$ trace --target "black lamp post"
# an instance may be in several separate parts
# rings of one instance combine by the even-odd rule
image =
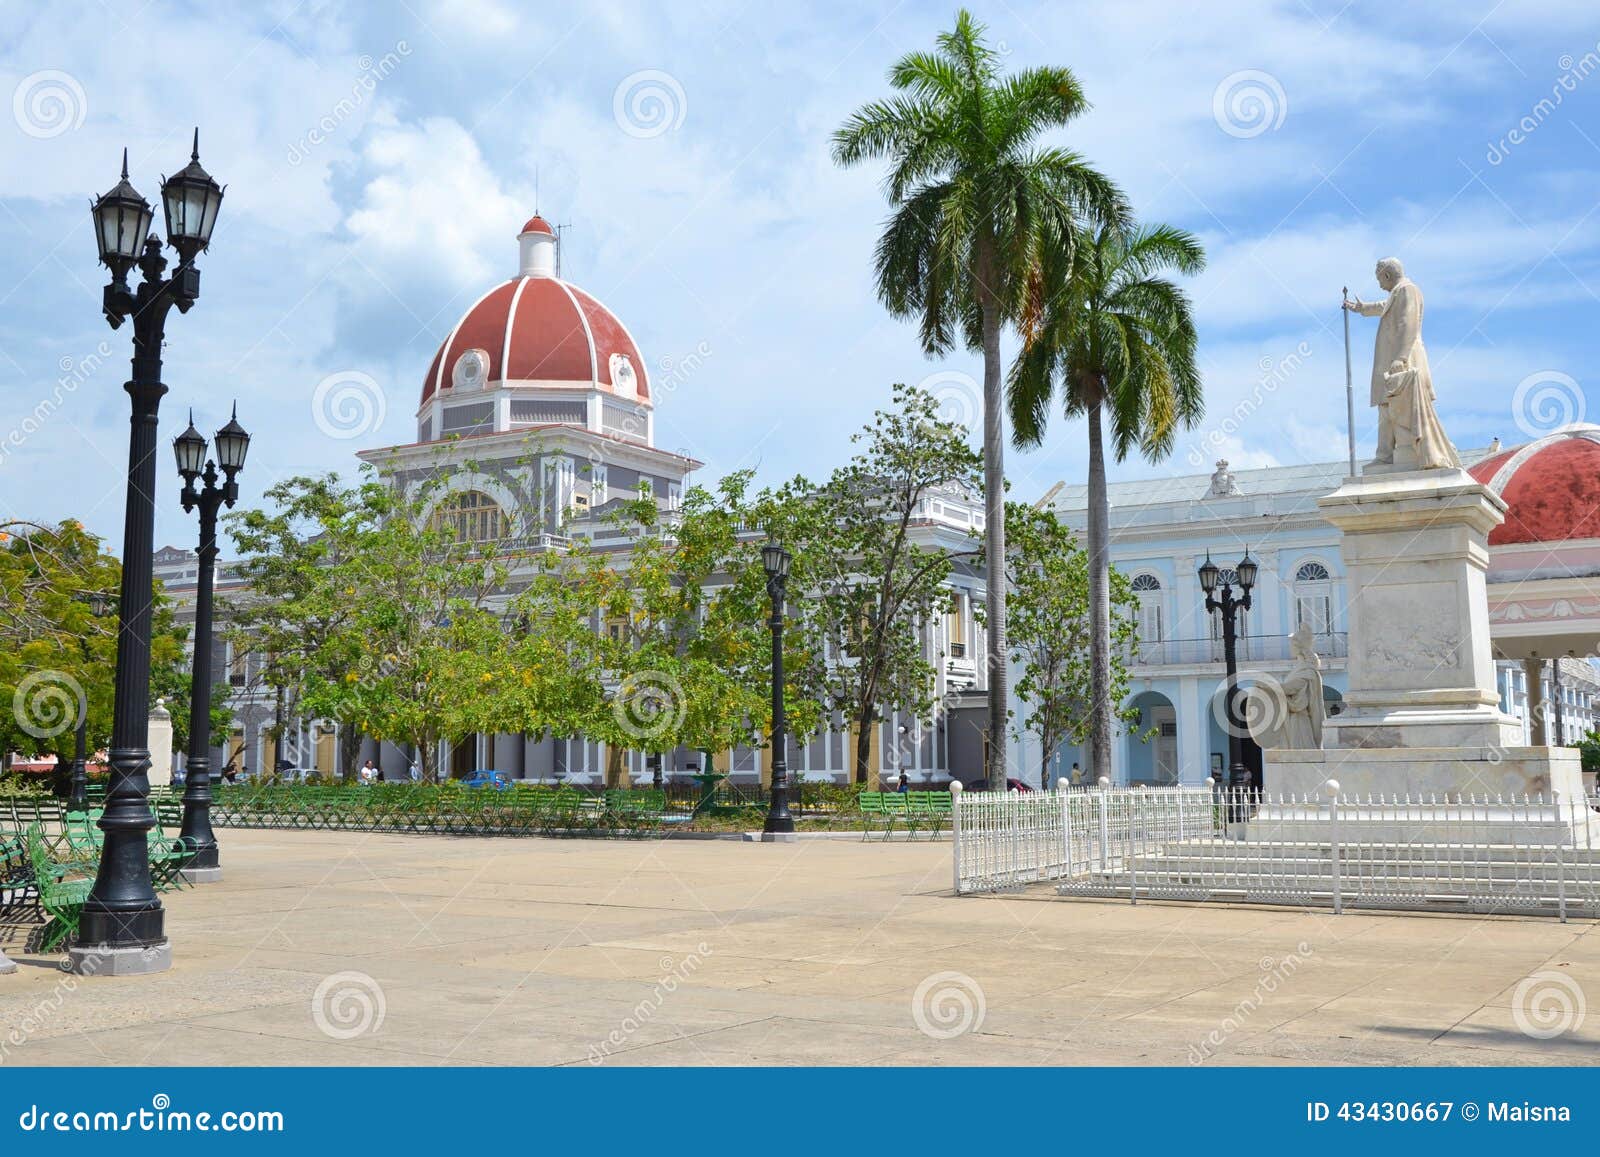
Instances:
[[[1230,767],[1229,786],[1237,792],[1251,787],[1250,774],[1243,761],[1241,727],[1242,716],[1238,708],[1238,693],[1236,643],[1237,615],[1240,610],[1250,610],[1251,594],[1259,568],[1247,551],[1235,569],[1241,596],[1235,597],[1231,583],[1222,580],[1220,569],[1210,559],[1209,552],[1198,573],[1208,613],[1221,612],[1227,685],[1225,704],[1227,723]],[[1214,597],[1220,583],[1220,597]]]
[[[161,376],[165,322],[172,307],[186,313],[199,296],[199,272],[193,260],[207,248],[224,190],[199,166],[197,130],[191,164],[162,184],[168,243],[179,254],[179,266],[167,277],[161,241],[150,230],[154,211],[128,182],[126,150],[121,181],[91,206],[100,260],[112,273],[103,295],[103,313],[113,329],[132,318],[134,348],[131,378],[124,386],[131,398],[131,423],[109,776],[105,810],[99,822],[105,834],[97,877],[82,912],[77,943],[69,950],[75,971],[105,974],[161,971],[170,966],[170,947],[164,931],[164,911],[151,886],[146,837],[155,822],[148,801],[148,734],[153,534],[158,406],[166,391]],[[136,264],[143,277],[136,291],[128,286],[129,274]]]
[[[792,834],[795,828],[788,804],[786,747],[787,739],[784,706],[783,632],[785,591],[792,556],[777,542],[769,542],[761,547],[762,562],[767,576],[767,587],[772,609],[770,623],[772,638],[771,707],[771,787],[769,811],[763,827],[763,835]]]
[[[200,525],[190,723],[181,837],[190,853],[185,862],[185,873],[192,882],[213,882],[221,878],[218,847],[210,820],[211,795],[209,767],[212,675],[213,609],[217,514],[222,505],[233,506],[238,496],[237,474],[243,469],[250,437],[237,422],[236,408],[228,423],[215,433],[217,461],[208,460],[206,439],[195,429],[191,415],[187,429],[174,440],[174,451],[183,485],[181,500],[185,513],[198,509]],[[217,478],[220,464],[223,480]]]
[[[87,788],[87,721],[88,709],[87,698],[82,698],[79,704],[79,713],[75,731],[75,756],[70,770],[67,809],[68,813],[87,814],[88,809]],[[113,597],[100,591],[86,596],[91,614],[98,618],[108,613]]]

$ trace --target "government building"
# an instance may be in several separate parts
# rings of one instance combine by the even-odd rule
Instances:
[[[655,446],[653,416],[659,393],[648,361],[623,322],[592,295],[559,276],[559,237],[536,215],[518,234],[516,275],[488,289],[446,334],[420,381],[415,441],[360,451],[359,457],[408,489],[442,479],[435,517],[450,520],[463,540],[519,542],[558,550],[580,535],[603,551],[626,552],[628,545],[604,519],[617,502],[646,493],[670,519],[700,462]],[[1248,550],[1261,566],[1238,647],[1242,685],[1268,680],[1288,670],[1287,633],[1306,623],[1322,658],[1328,710],[1338,712],[1344,680],[1347,590],[1336,530],[1320,516],[1315,499],[1338,488],[1347,469],[1343,462],[1231,472],[1222,461],[1214,473],[1111,484],[1112,565],[1128,576],[1138,602],[1138,643],[1130,660],[1130,701],[1139,719],[1115,740],[1110,777],[1119,784],[1198,783],[1226,766],[1227,751],[1221,703],[1224,681],[1220,620],[1205,611],[1196,571],[1207,554],[1226,569]],[[1529,743],[1569,743],[1593,727],[1600,680],[1589,662],[1600,636],[1600,429],[1581,425],[1508,449],[1462,454],[1473,474],[1510,504],[1508,520],[1489,537],[1490,629],[1499,663],[1502,709],[1522,718]],[[931,721],[893,714],[881,724],[873,759],[884,778],[904,771],[919,785],[982,780],[984,707],[982,577],[957,558],[945,613],[924,627],[924,646],[936,669],[937,708]],[[281,763],[335,775],[338,744],[332,723],[298,718],[260,680],[261,666],[219,638],[214,662],[231,686],[234,729],[212,752],[212,768],[231,762],[253,774]],[[540,735],[475,735],[442,746],[438,766],[460,776],[485,767],[518,779],[596,784],[650,779],[642,752],[608,753],[600,743]],[[922,543],[970,552],[969,531],[983,528],[979,495],[945,494],[929,501],[915,522]],[[847,780],[853,743],[842,727],[790,747],[789,768],[808,779]],[[728,752],[669,752],[663,770],[671,777],[711,766],[751,784],[768,776],[766,755],[756,746]],[[1045,762],[1032,735],[1013,737],[1013,775],[1032,785],[1089,765],[1083,751],[1067,747]],[[184,614],[191,603],[197,567],[194,553],[166,546],[155,555],[155,571]],[[1038,500],[1084,535],[1086,488],[1062,483]],[[407,777],[416,753],[367,740],[357,760],[374,757],[386,779]],[[236,571],[223,561],[216,576],[219,612],[242,591]],[[1246,739],[1245,761],[1259,769],[1260,745]]]

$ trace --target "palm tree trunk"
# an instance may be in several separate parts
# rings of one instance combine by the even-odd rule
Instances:
[[[1096,387],[1087,407],[1089,441],[1088,518],[1091,710],[1089,775],[1091,782],[1111,775],[1110,632],[1109,614],[1108,501],[1102,430],[1102,402]]]
[[[980,289],[984,367],[984,425],[983,444],[985,497],[987,664],[989,710],[987,779],[990,791],[1005,791],[1007,778],[1008,681],[1006,662],[1007,555],[1004,517],[1005,497],[1003,462],[1003,402],[1001,386],[1000,321],[998,304],[991,293]]]

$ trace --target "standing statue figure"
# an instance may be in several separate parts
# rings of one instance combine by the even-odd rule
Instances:
[[[1286,704],[1286,712],[1281,734],[1281,746],[1294,749],[1321,749],[1325,708],[1320,660],[1314,649],[1313,635],[1308,625],[1303,622],[1290,637],[1293,665],[1281,684]]]
[[[1378,451],[1371,464],[1416,469],[1460,467],[1460,459],[1440,424],[1434,405],[1435,395],[1422,335],[1423,299],[1420,289],[1404,275],[1399,259],[1387,258],[1376,263],[1376,280],[1389,295],[1385,302],[1369,303],[1357,298],[1345,301],[1344,308],[1364,316],[1381,318],[1374,351],[1370,403],[1379,409]]]

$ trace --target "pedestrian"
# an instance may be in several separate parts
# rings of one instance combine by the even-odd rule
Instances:
[[[370,785],[377,779],[377,770],[372,759],[368,758],[359,770],[359,780],[362,785]]]
[[[1081,786],[1083,782],[1084,774],[1078,762],[1074,761],[1070,771],[1069,781],[1072,786]]]
[[[909,777],[906,771],[902,769],[899,775],[896,791],[902,794],[909,792]]]

